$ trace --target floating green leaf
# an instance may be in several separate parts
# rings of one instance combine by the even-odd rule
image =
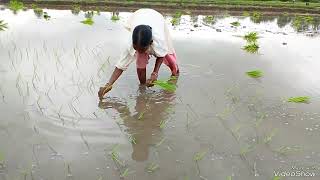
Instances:
[[[253,70],[255,71],[250,71],[246,72],[247,75],[253,78],[258,78],[262,76],[263,75],[262,71],[258,70]]]
[[[236,21],[229,24],[231,24],[231,25],[236,27],[240,26],[240,22]]]
[[[292,97],[288,99],[288,102],[303,103],[308,103],[310,99],[308,96],[301,96],[297,97]]]
[[[94,24],[94,20],[93,22],[92,18],[88,18],[85,20],[80,22],[87,25],[91,25],[90,26]]]
[[[259,48],[259,46],[255,43],[251,43],[253,44],[248,44],[243,47],[244,50],[250,53],[257,53]]]

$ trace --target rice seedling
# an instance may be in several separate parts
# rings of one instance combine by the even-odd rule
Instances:
[[[226,180],[227,179],[228,180],[232,180],[232,176],[227,176]]]
[[[214,16],[210,15],[209,16],[205,16],[203,19],[203,22],[207,24],[214,24],[215,22]]]
[[[21,2],[17,0],[10,0],[9,5],[9,9],[13,11],[15,13],[19,12],[18,11],[23,9],[24,8],[24,4]]]
[[[111,18],[112,21],[115,22],[121,19],[120,18],[118,15],[112,15]]]
[[[94,20],[93,22],[92,18],[87,18],[87,19],[80,22],[86,25],[90,25],[90,26],[94,24]]]
[[[164,128],[167,122],[166,120],[162,120],[160,123],[159,127],[162,129]]]
[[[152,163],[147,166],[147,171],[148,173],[152,173],[156,171],[159,167],[159,165],[154,163]]]
[[[94,15],[94,11],[87,11],[85,14],[85,18],[90,19],[91,17],[92,19]]]
[[[121,161],[119,155],[117,151],[119,146],[118,144],[114,146],[111,151],[111,156],[112,160],[117,164],[115,165],[121,165],[119,166],[123,167],[125,166],[124,162]]]
[[[81,10],[80,6],[76,4],[75,6],[74,4],[71,8],[71,13],[75,15],[78,15],[79,14]]]
[[[174,14],[176,15],[173,15],[171,22],[173,26],[179,25],[181,20],[182,13],[179,11],[178,11]]]
[[[281,146],[281,147],[273,151],[280,153],[279,154],[285,155],[290,153],[302,151],[302,148],[297,146],[290,146],[292,147],[288,146]]]
[[[241,25],[239,21],[237,21],[230,23],[232,26],[239,27]]]
[[[301,103],[308,103],[310,99],[310,97],[306,96],[299,96],[297,97],[291,97],[287,100],[288,102]]]
[[[272,130],[271,133],[264,138],[264,143],[267,144],[272,141],[272,138],[277,134],[278,130],[278,128],[277,130],[276,128]]]
[[[7,22],[6,24],[3,20],[0,20],[0,31],[3,31],[8,28]]]
[[[50,20],[51,16],[49,16],[47,12],[43,12],[43,16],[45,20]]]
[[[88,149],[89,151],[90,149],[90,147],[88,142],[84,137],[83,133],[81,131],[80,134],[81,138]]]
[[[262,15],[262,13],[260,12],[254,11],[251,15],[250,17],[253,22],[256,23],[260,23]]]
[[[250,43],[252,44],[248,44],[243,47],[243,51],[244,50],[250,53],[254,53],[253,54],[258,52],[259,46],[255,43]]]
[[[240,154],[242,156],[244,156],[248,153],[254,150],[255,148],[255,146],[253,145],[248,145],[246,146],[242,148],[241,147]]]
[[[250,71],[246,72],[247,75],[253,78],[257,78],[262,77],[263,74],[262,71],[258,70],[253,70],[255,71]]]
[[[161,142],[159,142],[154,146],[159,147],[162,143],[163,145],[163,142],[167,139],[164,137],[159,141]]]
[[[129,141],[133,144],[137,144],[136,138],[132,135],[129,136]]]
[[[247,17],[249,17],[250,16],[250,12],[246,11],[245,10],[242,14],[242,16]]]
[[[174,92],[176,90],[176,86],[173,84],[167,81],[161,80],[155,80],[157,81],[153,82],[153,84],[165,90],[170,92]]]
[[[127,168],[121,173],[120,178],[122,178],[127,177],[129,173],[129,168]]]
[[[259,37],[258,38],[258,33],[256,32],[251,32],[247,34],[244,36],[244,38],[248,43],[252,43],[256,42]]]
[[[144,116],[145,112],[146,111],[144,111],[140,113],[138,117],[138,120],[142,120]]]
[[[197,162],[203,159],[204,157],[207,153],[207,151],[203,151],[205,152],[198,152],[194,155],[193,160]]]
[[[34,11],[35,15],[39,18],[41,18],[42,17],[44,12],[43,11],[41,8],[35,8]]]

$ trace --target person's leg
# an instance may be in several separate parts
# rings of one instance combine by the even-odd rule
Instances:
[[[140,53],[136,52],[137,59],[136,63],[137,69],[137,73],[140,83],[141,84],[145,84],[146,82],[146,68],[149,58],[149,54],[147,53]]]
[[[170,68],[172,75],[173,76],[178,76],[179,74],[179,67],[178,69],[176,54],[174,53],[175,54],[170,54],[166,55],[163,62]]]

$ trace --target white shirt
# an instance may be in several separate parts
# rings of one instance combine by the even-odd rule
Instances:
[[[164,57],[168,54],[172,54],[175,52],[172,43],[168,28],[166,24],[165,19],[160,13],[152,9],[139,9],[132,14],[125,25],[125,28],[132,34],[135,27],[139,25],[149,25],[152,29],[152,38],[153,42],[151,45],[150,54],[156,57]],[[130,36],[130,39],[124,51],[120,57],[120,60],[117,62],[116,67],[125,71],[131,63],[136,60],[136,55],[135,57],[136,52],[133,47],[132,36]]]

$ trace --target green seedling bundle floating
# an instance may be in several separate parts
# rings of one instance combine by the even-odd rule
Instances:
[[[258,70],[253,70],[255,71],[250,71],[246,72],[247,75],[253,78],[258,78],[263,76],[263,75],[262,71]]]
[[[310,97],[306,96],[299,96],[297,97],[292,97],[288,99],[288,102],[301,103],[308,103],[310,99]]]
[[[153,84],[165,90],[170,92],[174,92],[176,89],[176,85],[170,82],[162,80],[155,80],[157,81],[153,82]]]

